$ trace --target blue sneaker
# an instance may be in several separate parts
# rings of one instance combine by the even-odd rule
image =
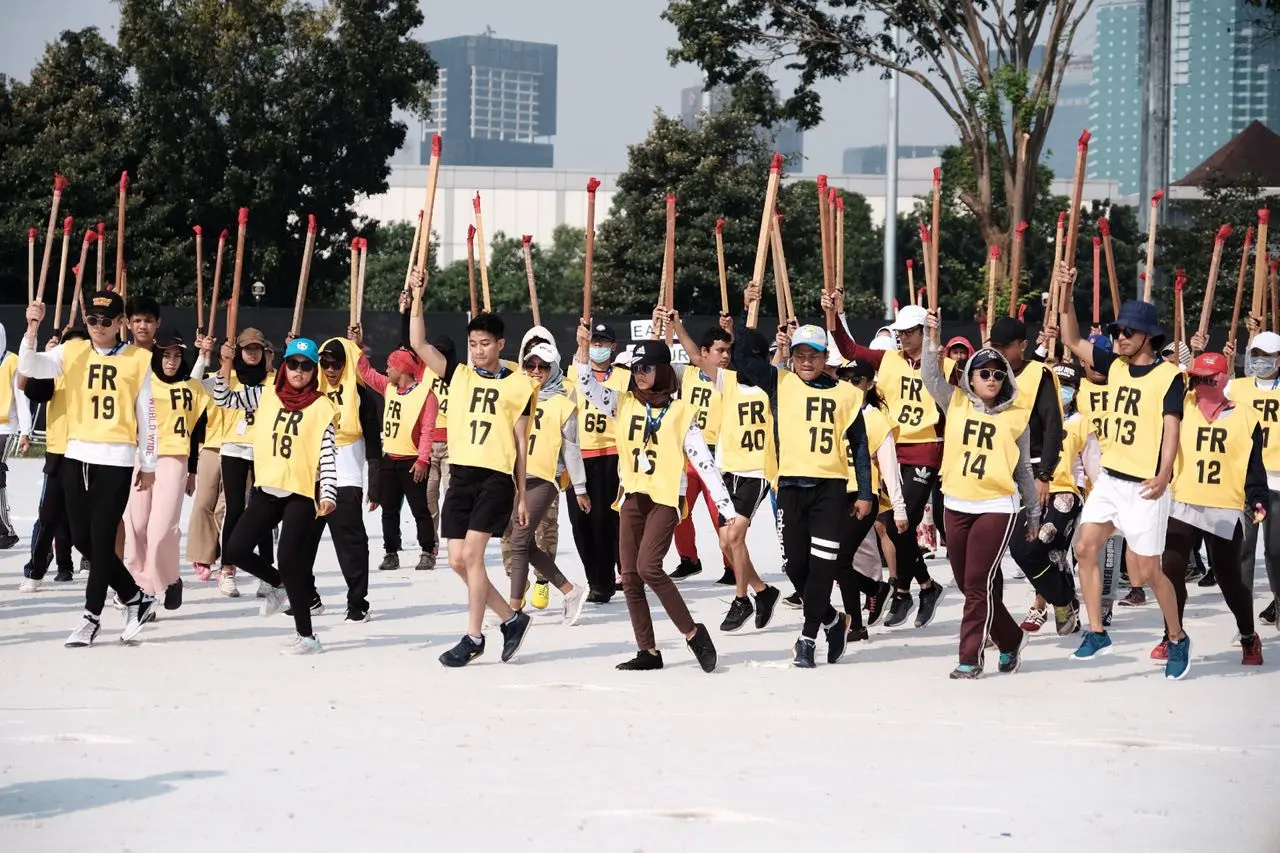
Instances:
[[[1080,647],[1070,656],[1072,660],[1082,661],[1089,660],[1102,655],[1109,654],[1112,649],[1112,644],[1107,632],[1097,632],[1089,631],[1084,634]]]
[[[982,673],[981,667],[970,664],[959,664],[951,673],[949,677],[953,680],[973,680],[979,678]]]
[[[1190,670],[1190,651],[1191,645],[1189,636],[1184,632],[1183,638],[1177,642],[1169,641],[1167,649],[1168,655],[1165,666],[1165,678],[1172,680],[1182,680]]]

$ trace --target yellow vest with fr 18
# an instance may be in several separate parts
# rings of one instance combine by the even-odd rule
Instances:
[[[422,411],[432,392],[431,387],[425,380],[416,384],[406,393],[401,394],[394,385],[388,382],[384,394],[382,433],[382,447],[384,455],[405,458],[417,458],[418,448],[412,436],[413,430],[419,419]]]
[[[1175,464],[1172,488],[1174,500],[1194,506],[1235,510],[1243,510],[1245,506],[1245,475],[1253,444],[1254,429],[1259,425],[1259,413],[1251,406],[1241,403],[1211,422],[1206,419],[1192,397],[1187,396],[1179,437],[1179,450]]]
[[[164,382],[152,374],[151,387],[156,413],[157,435],[157,456],[188,456],[190,451],[191,431],[207,403],[208,397],[200,383],[193,379],[172,383]]]
[[[584,399],[578,399],[577,404],[580,447],[585,451],[597,451],[615,447],[615,423]],[[621,394],[630,386],[631,372],[623,367],[613,367],[606,378],[601,380],[601,384]],[[590,367],[573,364],[569,368],[567,373],[571,387],[577,389],[579,370],[590,370]]]
[[[1241,377],[1229,381],[1227,396],[1238,404],[1252,407],[1258,414],[1259,423],[1262,429],[1264,466],[1268,472],[1280,472],[1280,388],[1260,389],[1254,377]]]
[[[899,350],[891,350],[884,353],[877,375],[877,386],[888,407],[890,420],[898,425],[899,433],[897,440],[899,444],[913,444],[937,441],[941,439],[938,428],[940,414],[938,406],[924,386],[920,368],[911,366]],[[949,377],[957,365],[952,359],[946,358],[943,363],[943,375]]]
[[[547,399],[535,401],[533,418],[529,429],[526,471],[527,477],[555,483],[558,463],[563,442],[563,427],[575,414],[575,406],[566,394],[558,394]]]
[[[845,432],[860,414],[864,397],[861,390],[846,382],[839,382],[828,388],[816,388],[808,385],[790,370],[778,370],[777,409],[779,419],[785,424],[778,434],[779,454],[778,475],[828,479],[847,480],[857,489],[855,474],[847,458]]]
[[[336,426],[336,445],[340,447],[347,446],[363,438],[359,415],[359,400],[358,389],[360,382],[356,367],[363,352],[349,339],[332,338],[324,342],[324,346],[335,340],[340,342],[345,353],[346,360],[338,384],[330,383],[322,370],[317,369],[320,390],[338,407],[340,418]]]
[[[134,405],[150,368],[151,353],[129,345],[119,345],[111,356],[99,354],[88,340],[74,340],[63,345],[63,374],[65,378],[70,439],[87,442],[137,445],[138,434]]]
[[[942,490],[945,495],[964,500],[981,501],[1018,495],[1014,474],[1019,456],[1018,438],[1027,428],[1031,410],[1008,408],[995,414],[980,411],[966,393],[955,393],[947,411],[942,468]]]
[[[721,427],[722,417],[722,394],[716,390],[715,382],[705,377],[697,366],[684,365],[680,386],[680,398],[695,408],[695,420],[703,434],[708,445],[716,446]]]
[[[652,412],[655,418],[661,418],[657,431],[645,441],[646,424],[648,416],[645,405],[626,392],[619,401],[616,435],[621,494],[645,494],[657,504],[678,509],[682,517],[685,513],[681,483],[686,461],[683,442],[696,413],[689,404],[673,398],[666,409]]]
[[[484,468],[511,475],[514,471],[516,456],[514,426],[525,411],[536,389],[535,383],[522,373],[511,371],[501,378],[486,378],[468,365],[459,364],[455,369],[450,385],[451,404],[448,422],[448,447],[450,464]]]
[[[1107,414],[1107,427],[1110,435],[1110,442],[1103,447],[1101,466],[1117,473],[1140,479],[1154,477],[1158,470],[1164,425],[1163,409],[1165,395],[1181,373],[1174,365],[1162,361],[1142,377],[1132,375],[1128,362],[1117,360],[1109,370],[1108,388],[1111,392]]]
[[[316,500],[316,485],[324,433],[329,426],[336,423],[338,412],[336,405],[326,396],[321,396],[305,408],[292,412],[284,409],[272,386],[263,391],[256,413],[256,423],[253,437],[255,486],[282,490]]]
[[[777,471],[777,456],[773,416],[767,392],[755,386],[740,385],[735,371],[725,369],[720,372],[722,389],[721,400],[721,416],[718,449],[722,472],[727,473],[763,472],[766,479],[775,480]]]

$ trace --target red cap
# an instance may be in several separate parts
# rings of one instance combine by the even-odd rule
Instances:
[[[1151,201],[1152,207],[1157,206],[1160,201],[1165,195],[1163,188],[1155,192],[1152,197]]]
[[[69,183],[65,177],[60,173],[55,173],[55,184],[54,189],[55,195],[58,195]]]
[[[1063,229],[1067,215],[1065,211],[1059,213],[1056,227],[1059,229]]]
[[[1095,236],[1091,239],[1095,250],[1100,249],[1101,245],[1101,238]]]
[[[935,188],[940,187],[941,179],[941,168],[936,166],[933,170],[933,183]]]
[[[481,200],[480,193],[477,191],[473,200],[473,208],[476,213],[481,213]]]
[[[827,196],[828,203],[834,203],[838,196],[834,188],[829,188]]]
[[[247,207],[243,207],[239,209],[238,216],[238,225],[247,225],[249,215],[249,211]]]
[[[817,188],[821,191],[825,191],[827,184],[828,179],[826,174],[819,174],[816,179]]]
[[[317,229],[316,217],[312,214],[308,214],[308,233],[315,234]]]
[[[909,258],[905,262],[908,270],[913,269],[914,264],[913,259]]]
[[[105,234],[105,222],[99,222],[96,227],[99,239],[103,239]]]
[[[28,234],[28,238],[29,242],[33,242],[37,239],[38,229],[34,228],[29,228]]]
[[[84,240],[84,244],[92,244],[95,240],[99,239],[97,233],[91,229],[86,229]]]
[[[994,244],[990,246],[990,255],[991,259],[996,260],[1000,259],[1000,251],[998,245]]]
[[[424,210],[420,209],[417,217],[419,222],[423,221],[424,215]]]
[[[360,236],[354,236],[351,242],[350,248],[354,253],[360,249]]]
[[[125,191],[127,189],[129,182],[129,176],[127,171],[123,171],[121,174],[120,182],[119,186],[121,191]]]
[[[837,195],[835,199],[837,210],[839,212],[843,212],[844,206],[843,196]]]
[[[1221,353],[1211,352],[1205,352],[1195,357],[1189,372],[1192,376],[1209,377],[1227,373],[1229,368],[1227,360]]]
[[[1248,226],[1246,230],[1245,245],[1248,246],[1252,242],[1254,234],[1254,230],[1253,226]]]
[[[673,193],[668,193],[666,197],[666,205],[669,210],[674,210],[676,203],[676,195]]]
[[[228,229],[224,228],[221,233],[219,239],[219,243],[225,243],[228,236]],[[100,237],[101,235],[101,228],[100,230]]]
[[[928,226],[923,220],[920,224],[921,239],[923,243],[930,243],[930,231]]]
[[[1266,208],[1258,210],[1258,218],[1259,224],[1266,224],[1269,222],[1270,210]]]

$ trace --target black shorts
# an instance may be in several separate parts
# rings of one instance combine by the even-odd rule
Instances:
[[[502,536],[510,521],[514,510],[515,486],[512,475],[485,468],[455,464],[449,467],[450,480],[440,512],[440,538],[445,540],[464,539],[469,531],[485,532],[492,536]]]
[[[729,493],[735,512],[751,521],[755,512],[768,496],[770,490],[768,481],[762,477],[743,476],[731,473],[723,473],[723,478],[726,489]],[[722,516],[719,523],[725,524]]]

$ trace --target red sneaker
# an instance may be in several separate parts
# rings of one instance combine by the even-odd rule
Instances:
[[[198,563],[194,563],[193,566],[194,572],[198,580],[203,581],[209,581],[212,575],[212,570],[210,564]]]
[[[1169,643],[1166,637],[1158,645],[1154,647],[1150,653],[1150,659],[1160,661],[1167,661],[1168,657],[1168,649]]]
[[[1241,638],[1242,654],[1242,665],[1249,666],[1261,666],[1263,663],[1263,658],[1260,637],[1255,633],[1250,638]]]
[[[1047,619],[1047,608],[1039,609],[1032,606],[1020,626],[1021,630],[1025,633],[1037,633],[1045,623]]]

